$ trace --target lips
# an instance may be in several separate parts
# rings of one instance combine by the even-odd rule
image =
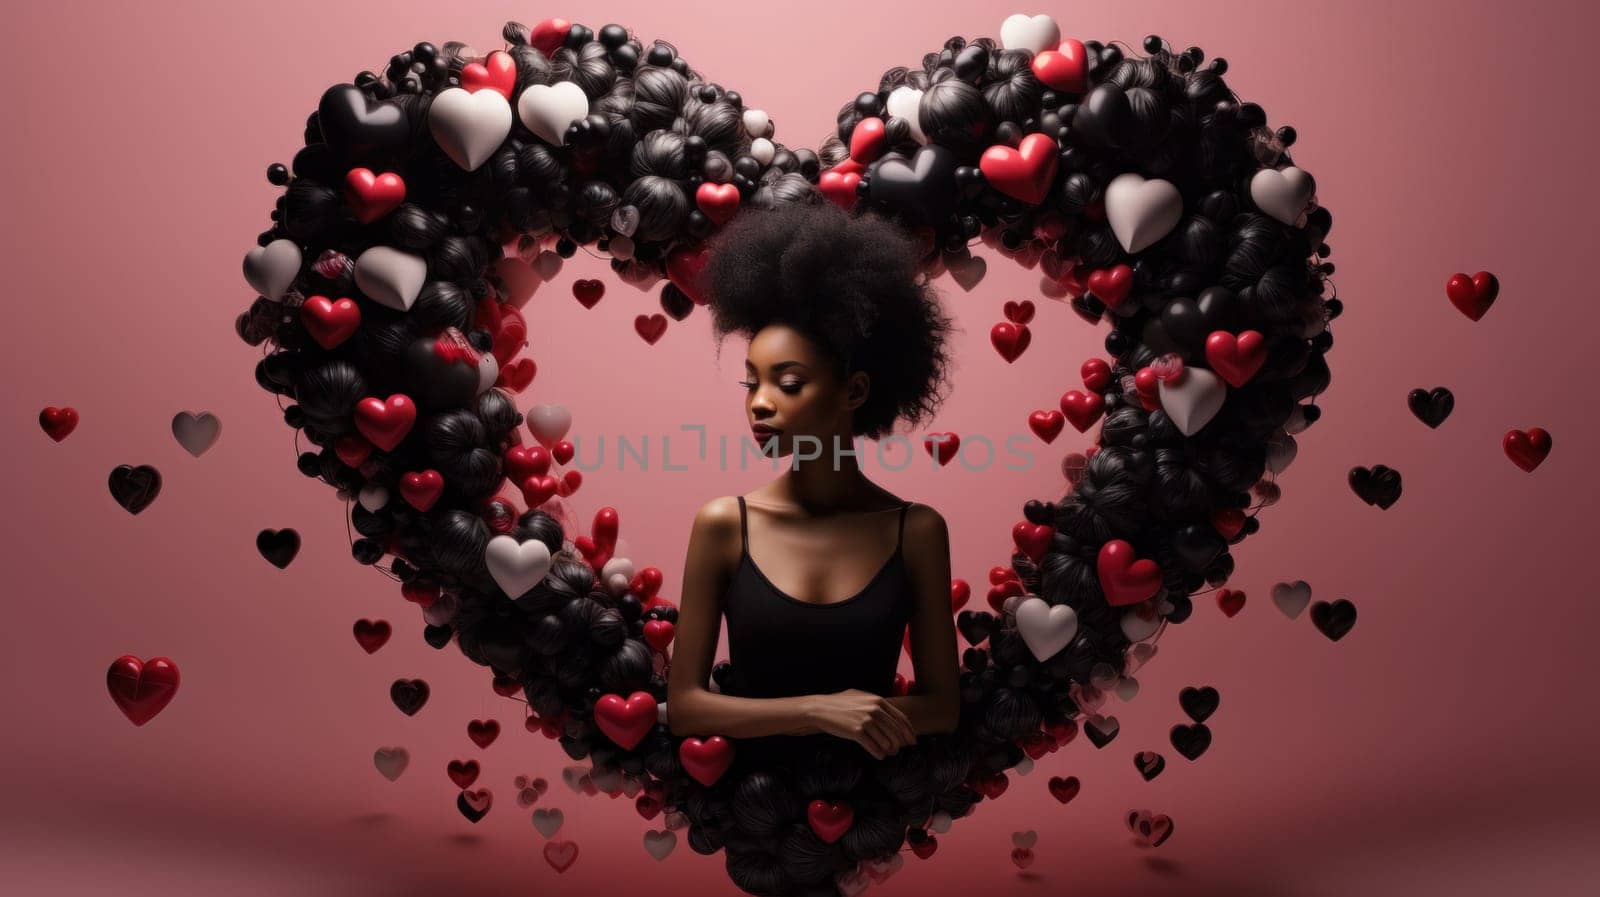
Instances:
[[[758,440],[764,439],[773,436],[778,435],[782,431],[763,425],[756,425],[751,428],[753,436]]]

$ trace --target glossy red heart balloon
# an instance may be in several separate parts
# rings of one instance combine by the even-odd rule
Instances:
[[[1463,314],[1473,321],[1481,320],[1498,296],[1499,284],[1495,275],[1486,271],[1480,271],[1470,277],[1463,273],[1455,273],[1447,280],[1446,291],[1449,301]]]
[[[989,146],[980,157],[979,166],[989,185],[999,192],[1029,204],[1038,204],[1047,195],[1058,166],[1059,147],[1055,140],[1043,132],[1034,132],[1024,137],[1016,148],[1003,145]]]
[[[78,411],[71,407],[59,408],[55,406],[47,406],[39,414],[39,423],[44,432],[54,441],[60,442],[74,430],[78,424],[80,419]]]
[[[1529,472],[1537,468],[1548,455],[1552,447],[1552,438],[1543,428],[1534,427],[1527,430],[1513,429],[1507,432],[1503,439],[1503,450],[1510,460],[1523,470]]]
[[[1137,557],[1134,547],[1126,540],[1114,539],[1102,544],[1097,557],[1097,574],[1108,604],[1115,606],[1135,604],[1152,597],[1162,586],[1161,568],[1151,559]]]
[[[112,662],[106,673],[107,688],[114,703],[135,726],[142,726],[162,711],[173,698],[179,684],[179,672],[175,663],[167,657],[155,657],[143,662],[136,655],[123,655]]]
[[[637,746],[657,723],[658,703],[650,693],[643,691],[635,691],[626,698],[616,694],[603,695],[595,702],[593,714],[596,726],[611,740],[626,750],[630,750]]]

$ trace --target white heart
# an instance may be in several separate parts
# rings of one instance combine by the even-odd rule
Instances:
[[[1061,42],[1060,28],[1051,16],[1042,14],[1031,16],[1021,13],[1006,17],[1000,28],[1000,37],[1003,48],[1008,50],[1025,49],[1032,51],[1036,55],[1044,51],[1057,49]]]
[[[1303,580],[1297,580],[1292,583],[1280,582],[1274,585],[1272,591],[1272,599],[1276,607],[1291,620],[1296,619],[1303,611],[1310,601],[1312,594],[1311,586]]]
[[[763,166],[770,164],[776,154],[776,146],[772,141],[764,137],[758,137],[751,141],[749,152],[751,156]]]
[[[220,434],[220,420],[210,412],[202,412],[198,415],[182,410],[172,420],[171,428],[174,436],[181,446],[193,456],[198,457],[212,446]]]
[[[1035,846],[1037,842],[1037,832],[1034,830],[1012,832],[1012,842],[1014,847],[1025,848],[1031,848]]]
[[[742,121],[746,132],[753,138],[770,138],[774,132],[769,115],[764,111],[756,109],[747,109],[743,112]]]
[[[553,559],[545,542],[533,539],[520,543],[511,535],[500,534],[490,539],[485,550],[485,563],[491,575],[509,598],[516,599],[537,585],[549,572]]]
[[[669,830],[647,830],[643,836],[643,844],[646,851],[656,860],[661,861],[674,850],[677,842],[677,837],[675,833]]]
[[[426,282],[427,262],[423,257],[380,244],[362,252],[355,262],[354,279],[360,290],[375,301],[402,312],[407,312]]]
[[[1161,620],[1160,616],[1152,615],[1148,620],[1141,616],[1134,610],[1128,610],[1122,614],[1120,623],[1123,634],[1127,637],[1130,642],[1139,642],[1153,634],[1159,627]]]
[[[529,130],[549,143],[559,146],[564,144],[567,128],[589,114],[589,100],[582,88],[572,81],[560,81],[553,85],[534,84],[525,88],[519,98],[517,112],[521,121]]]
[[[388,504],[389,496],[387,489],[380,485],[368,484],[362,488],[358,494],[358,503],[369,512],[376,512]]]
[[[621,785],[621,770],[614,768],[604,768],[593,771],[591,775],[591,780],[599,791],[607,793],[619,790]]]
[[[548,282],[554,278],[561,271],[564,260],[558,253],[552,250],[544,250],[539,253],[534,264],[535,271],[541,279]]]
[[[563,768],[562,775],[563,781],[576,793],[582,793],[582,782],[589,770],[581,765],[570,765]]]
[[[1291,434],[1297,434],[1307,429],[1309,424],[1304,417],[1303,406],[1297,404],[1291,411],[1289,416],[1283,425],[1284,432]]]
[[[451,592],[446,591],[441,593],[429,606],[422,611],[423,618],[429,625],[436,626],[449,625],[454,619],[458,606],[457,597]]]
[[[1037,596],[1028,598],[1017,605],[1015,615],[1018,630],[1029,649],[1039,661],[1045,661],[1066,647],[1078,632],[1078,619],[1075,611],[1068,605],[1052,605]]]
[[[934,812],[930,819],[929,828],[934,831],[941,834],[948,832],[953,822],[953,818],[949,812],[942,810]]]
[[[1107,220],[1119,242],[1128,253],[1136,253],[1153,244],[1171,232],[1181,218],[1183,210],[1182,197],[1175,185],[1165,179],[1147,179],[1133,171],[1114,177],[1105,190],[1104,203]]]
[[[553,837],[560,829],[564,821],[564,813],[559,809],[549,809],[541,808],[534,811],[532,815],[533,826],[547,839]]]
[[[250,286],[267,299],[278,302],[298,275],[302,260],[301,250],[293,240],[279,238],[270,242],[264,247],[255,247],[248,251],[243,262],[243,273]]]
[[[1140,686],[1138,680],[1131,677],[1124,677],[1119,680],[1114,689],[1119,699],[1125,702],[1131,701],[1139,692]]]
[[[563,406],[550,404],[540,404],[532,407],[526,414],[526,422],[529,429],[536,439],[547,448],[563,438],[571,427],[572,419],[571,412]]]
[[[374,763],[379,772],[390,781],[396,781],[408,766],[410,758],[409,752],[403,747],[378,748],[374,755]]]
[[[607,590],[613,597],[620,597],[628,591],[630,578],[618,573],[604,579]]]
[[[1176,385],[1158,380],[1158,395],[1163,410],[1185,436],[1192,436],[1205,426],[1221,408],[1226,396],[1226,388],[1222,380],[1209,370],[1197,367],[1188,367]]]
[[[665,826],[668,830],[675,831],[686,827],[690,824],[686,813],[676,810],[669,810],[664,814]]]
[[[1280,170],[1265,168],[1258,170],[1249,183],[1251,199],[1261,211],[1286,224],[1293,226],[1316,190],[1314,178],[1306,171],[1292,165]]]
[[[475,171],[497,150],[510,132],[513,122],[512,111],[504,96],[495,90],[484,89],[473,92],[457,86],[441,90],[431,102],[427,114],[430,132],[438,145],[458,166],[468,171]]]
[[[479,360],[479,379],[476,394],[480,395],[495,385],[499,374],[499,366],[498,361],[492,353],[483,353]]]
[[[1297,441],[1286,432],[1280,429],[1269,437],[1266,447],[1266,454],[1265,459],[1267,468],[1274,474],[1280,474],[1291,465],[1297,454]]]
[[[624,550],[624,542],[619,538],[616,548],[618,555],[608,559],[601,569],[600,578],[604,581],[609,583],[612,577],[620,574],[626,582],[630,582],[635,572],[633,561],[619,554]]]
[[[929,141],[923,131],[920,116],[920,103],[923,95],[923,91],[902,84],[890,93],[884,106],[889,116],[904,119],[910,124],[912,137],[919,143],[925,144]]]

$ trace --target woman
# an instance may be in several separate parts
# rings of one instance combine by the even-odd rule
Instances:
[[[803,201],[744,211],[714,242],[705,275],[718,343],[730,332],[750,337],[745,367],[746,411],[756,441],[768,456],[794,458],[779,477],[746,495],[715,498],[698,510],[690,536],[668,688],[668,722],[673,733],[740,739],[742,750],[802,751],[815,742],[791,736],[848,739],[879,760],[913,744],[921,734],[954,731],[959,714],[956,644],[950,610],[950,560],[946,521],[931,507],[901,500],[865,477],[856,461],[854,437],[881,438],[900,417],[915,425],[929,418],[942,400],[948,362],[944,339],[952,327],[931,287],[916,275],[921,249],[913,237],[877,215],[851,216],[830,202]],[[719,694],[709,684],[722,617],[728,623],[730,672]],[[893,694],[898,656],[909,624],[915,687],[903,697]]]

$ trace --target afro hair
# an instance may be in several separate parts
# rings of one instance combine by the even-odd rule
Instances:
[[[876,212],[849,213],[817,193],[805,200],[744,209],[708,243],[711,252],[703,276],[718,344],[730,333],[752,338],[767,325],[786,324],[808,337],[833,359],[842,378],[860,370],[871,378],[867,398],[853,413],[853,434],[880,440],[902,417],[913,429],[931,419],[944,399],[951,360],[945,339],[954,328],[934,287],[918,272],[923,250],[915,236]]]

